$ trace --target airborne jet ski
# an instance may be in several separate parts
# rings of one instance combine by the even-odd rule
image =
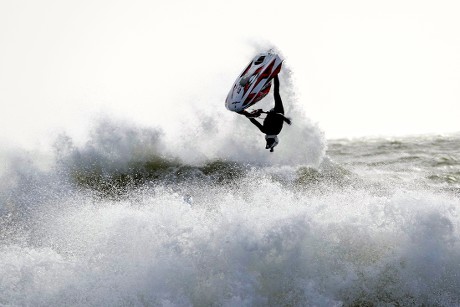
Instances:
[[[282,64],[281,58],[275,53],[270,51],[268,52],[260,53],[253,59],[236,80],[226,99],[226,108],[231,111],[238,112],[238,113],[253,105],[264,97],[269,93],[271,85],[271,80],[280,72]]]

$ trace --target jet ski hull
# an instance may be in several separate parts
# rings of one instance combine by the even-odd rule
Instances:
[[[231,89],[226,99],[225,103],[228,110],[236,112],[240,112],[259,101],[269,93],[272,79],[280,72],[282,64],[282,60],[277,54],[269,52],[265,52],[257,55],[242,72],[236,80]]]

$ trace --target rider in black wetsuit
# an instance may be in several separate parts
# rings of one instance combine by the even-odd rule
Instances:
[[[259,128],[261,132],[265,134],[266,144],[266,149],[270,149],[270,152],[273,152],[274,147],[279,143],[277,135],[281,132],[284,122],[291,124],[291,119],[284,117],[284,109],[282,101],[279,92],[279,81],[278,76],[274,76],[274,91],[275,107],[269,111],[265,112],[261,109],[256,110],[250,113],[245,111],[241,112],[241,114],[246,115],[253,124]],[[263,122],[263,125],[253,118],[258,116],[262,113],[266,113],[267,115]]]

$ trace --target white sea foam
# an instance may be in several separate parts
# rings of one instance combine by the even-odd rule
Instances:
[[[383,193],[380,187],[340,188],[329,186],[328,190],[299,189],[271,178],[275,168],[253,170],[238,184],[231,188],[210,185],[205,191],[193,183],[176,187],[159,185],[136,190],[120,201],[97,200],[82,191],[56,200],[48,197],[37,210],[29,211],[25,230],[19,218],[5,225],[6,230],[22,233],[23,239],[3,238],[0,248],[0,303],[8,305],[31,305],[38,306],[61,305],[167,305],[180,306],[221,304],[226,306],[243,305],[313,305],[324,306],[365,303],[415,305],[421,304],[451,306],[459,303],[458,259],[460,255],[458,210],[460,202],[455,196],[427,191],[412,191],[391,187]],[[185,195],[193,195],[193,206],[186,202]]]

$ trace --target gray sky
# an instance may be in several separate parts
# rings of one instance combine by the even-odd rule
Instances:
[[[317,122],[328,138],[374,135],[396,135],[460,131],[460,1],[265,1],[106,1],[0,0],[0,141],[13,143],[35,145],[63,130],[75,136],[83,135],[95,117],[105,114],[146,125],[158,125],[166,129],[198,103],[211,110],[224,109],[224,100],[233,81],[256,52],[255,46],[275,45],[284,54],[286,63],[294,73],[297,96],[310,119]]]

